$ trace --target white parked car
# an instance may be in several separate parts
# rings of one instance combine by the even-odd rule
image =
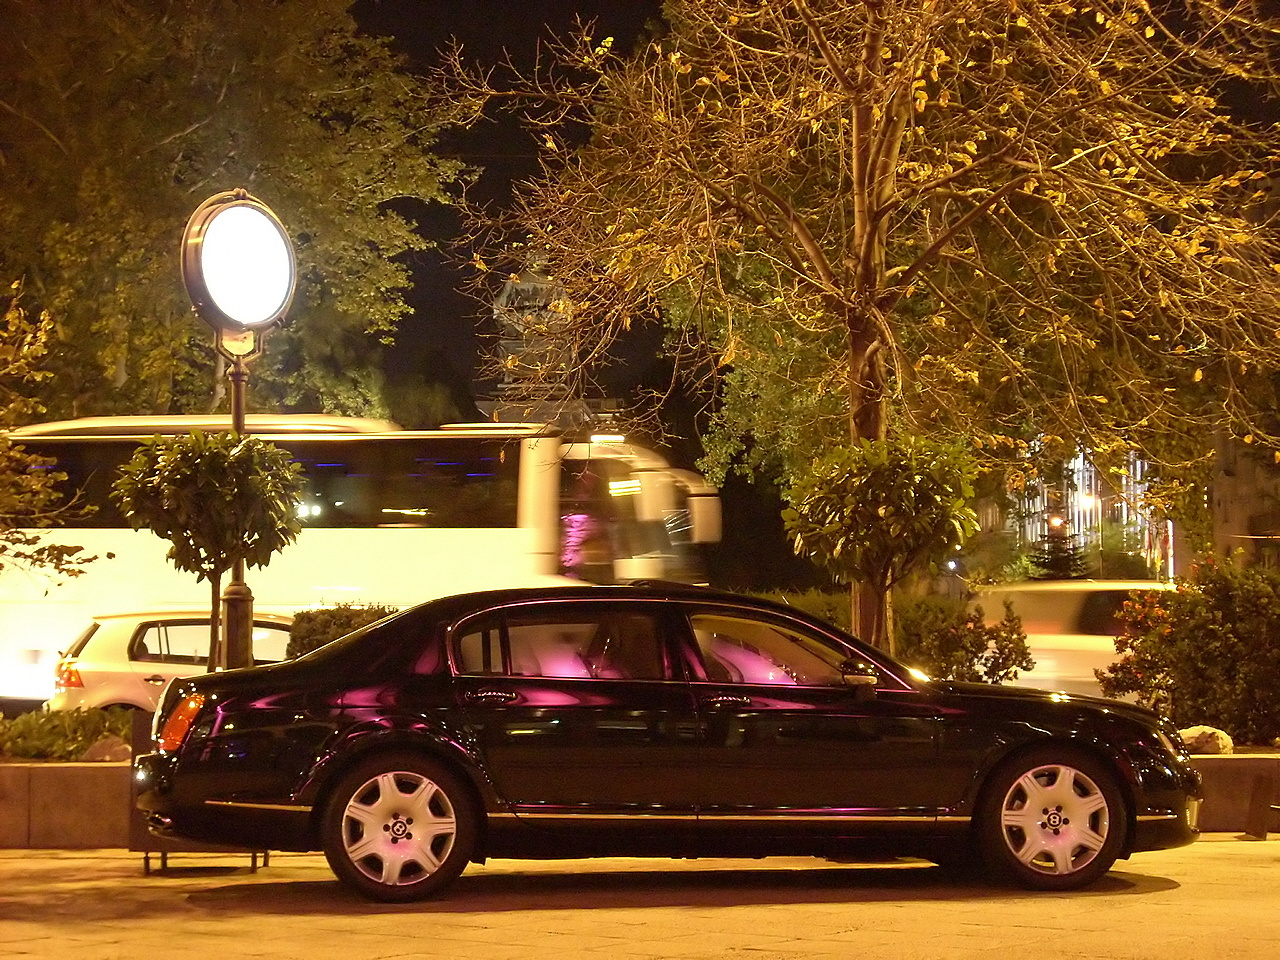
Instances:
[[[95,617],[56,665],[55,695],[43,706],[49,711],[118,706],[154,711],[165,684],[171,679],[206,672],[210,637],[210,617],[208,611],[174,611],[108,614]],[[292,617],[255,612],[253,634],[253,653],[255,665],[285,660]]]
[[[986,622],[995,624],[1004,617],[1004,600],[1010,601],[1014,613],[1020,616],[1030,652],[1037,665],[1032,671],[1020,673],[1014,685],[1098,696],[1102,693],[1093,671],[1108,669],[1117,659],[1114,640],[1119,631],[1118,612],[1134,592],[1168,589],[1172,585],[1156,581],[1065,580],[1061,581],[1028,581],[981,588],[974,603],[982,608]]]

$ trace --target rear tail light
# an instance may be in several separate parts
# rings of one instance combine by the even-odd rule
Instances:
[[[165,719],[156,738],[157,747],[161,750],[176,750],[183,742],[205,702],[203,695],[197,693],[188,696],[181,701]]]
[[[72,688],[82,688],[84,684],[80,676],[74,660],[60,660],[56,667],[55,687],[59,692]]]

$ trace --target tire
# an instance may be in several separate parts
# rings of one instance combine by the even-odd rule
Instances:
[[[384,754],[362,762],[342,777],[335,787],[324,810],[321,828],[324,854],[337,879],[369,899],[385,902],[407,902],[431,897],[458,877],[469,861],[476,841],[478,815],[464,784],[449,768],[434,760],[414,754]]]
[[[993,870],[1032,890],[1071,890],[1093,883],[1110,870],[1122,847],[1128,823],[1128,811],[1115,774],[1095,759],[1071,748],[1047,746],[1028,752],[999,768],[990,779],[980,807],[979,836],[984,859]]]

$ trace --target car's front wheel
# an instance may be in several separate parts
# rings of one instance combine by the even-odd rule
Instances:
[[[325,856],[338,879],[371,899],[387,902],[406,902],[431,896],[453,880],[464,870],[475,844],[478,819],[468,793],[454,772],[435,760],[410,754],[376,756],[351,769],[336,786],[323,813],[322,831]]]
[[[979,830],[984,857],[990,866],[1028,888],[1048,890],[1074,889],[1092,883],[1109,871],[1121,850],[1127,823],[1126,805],[1114,773],[1092,757],[1070,748],[1044,747],[1024,754],[999,769],[990,781],[980,816]]]

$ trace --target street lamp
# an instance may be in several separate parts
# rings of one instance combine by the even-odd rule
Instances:
[[[245,436],[245,397],[248,374],[247,362],[260,354],[265,333],[284,319],[293,296],[297,279],[293,249],[285,229],[270,208],[241,188],[212,196],[195,209],[183,233],[181,257],[181,277],[197,314],[215,330],[215,348],[230,364],[232,430],[238,435]],[[253,596],[244,579],[244,560],[237,559],[222,597],[222,643],[215,666],[248,666],[252,661],[251,641]]]

